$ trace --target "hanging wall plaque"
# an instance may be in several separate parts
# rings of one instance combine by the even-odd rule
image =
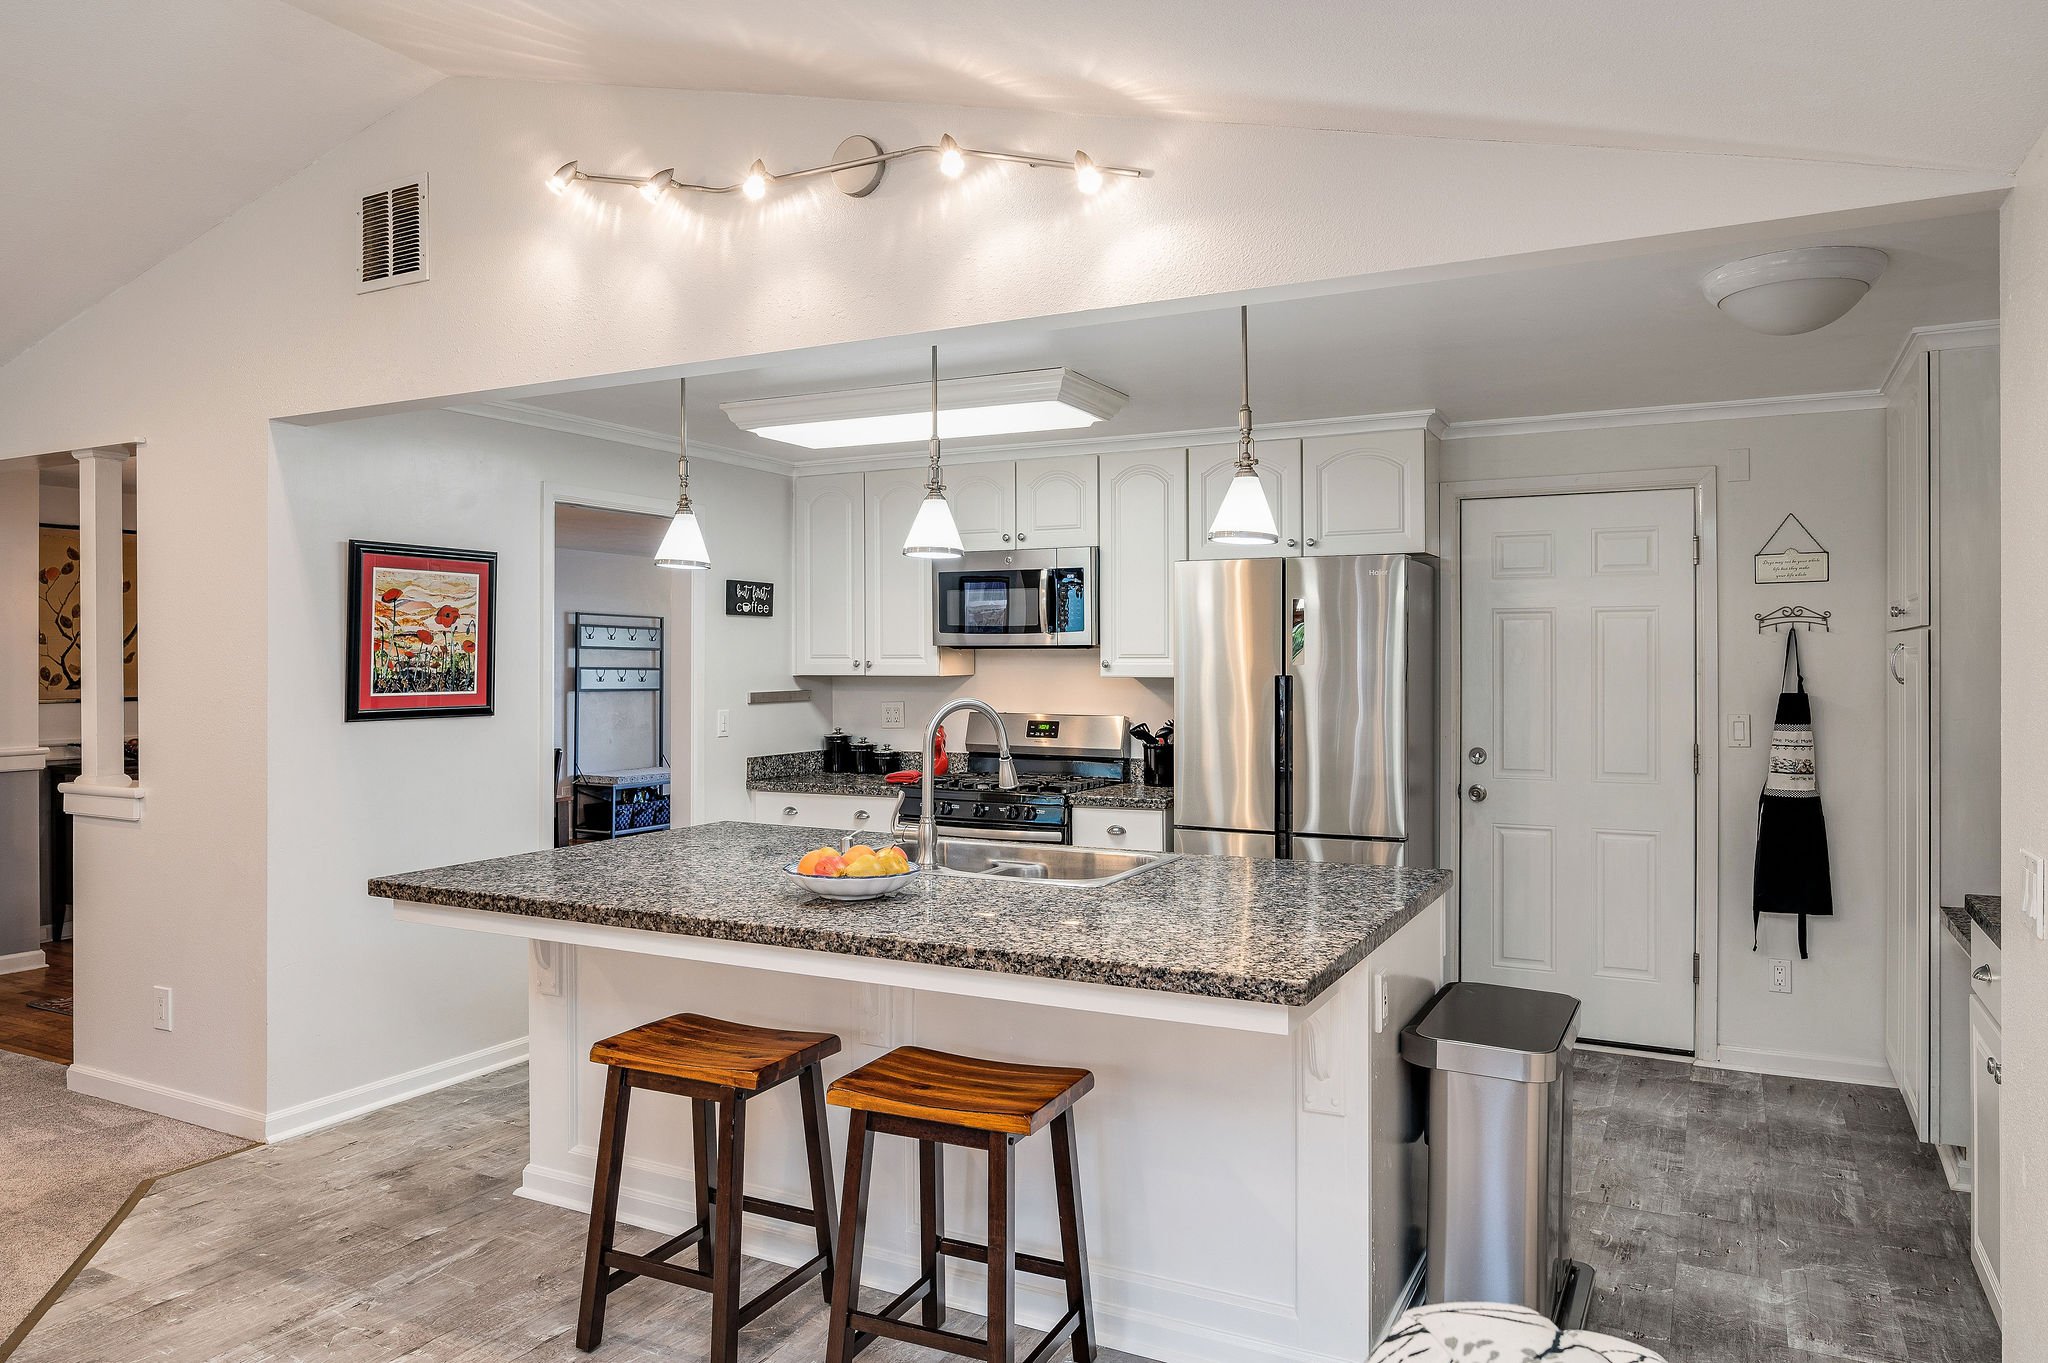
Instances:
[[[1792,583],[1825,582],[1829,580],[1829,553],[1794,514],[1788,513],[1754,559],[1754,583],[1761,585]]]
[[[726,585],[726,615],[769,617],[773,612],[773,583],[728,579]]]

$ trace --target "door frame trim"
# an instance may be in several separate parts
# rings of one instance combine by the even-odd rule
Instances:
[[[1695,948],[1701,965],[1694,991],[1695,1061],[1713,1063],[1720,1059],[1718,998],[1720,903],[1719,607],[1717,495],[1717,466],[1673,467],[1443,482],[1438,485],[1439,533],[1439,861],[1455,874],[1449,897],[1446,978],[1462,978],[1462,893],[1457,874],[1462,864],[1461,772],[1462,740],[1462,503],[1468,500],[1630,491],[1686,491],[1692,493],[1700,551],[1695,577],[1695,739],[1702,759],[1695,783]]]

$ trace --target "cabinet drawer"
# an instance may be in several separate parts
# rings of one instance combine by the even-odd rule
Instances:
[[[1992,1021],[2000,1021],[2000,978],[2002,974],[2002,951],[1983,931],[1973,926],[1971,934],[1971,985],[1974,996],[1981,1001]]]
[[[822,827],[875,832],[878,837],[889,837],[895,818],[896,798],[881,798],[795,794],[759,791],[753,795],[753,813],[756,822],[789,826]]]
[[[1082,807],[1074,810],[1073,843],[1078,846],[1126,849],[1144,851],[1166,851],[1169,847],[1169,828],[1164,811]]]

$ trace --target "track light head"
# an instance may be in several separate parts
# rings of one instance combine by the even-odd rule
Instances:
[[[572,160],[563,164],[548,178],[547,183],[551,191],[558,195],[564,192],[568,186],[581,176],[578,161]]]
[[[944,134],[939,141],[938,169],[949,178],[957,178],[963,173],[965,166],[965,157],[957,141],[949,134]]]
[[[667,168],[649,175],[639,186],[640,195],[650,203],[657,202],[668,188],[674,184],[673,168]]]
[[[748,199],[758,201],[765,196],[771,178],[762,160],[757,158],[751,165],[742,183],[742,191]]]
[[[1077,188],[1084,194],[1092,195],[1102,187],[1103,181],[1102,173],[1084,151],[1076,151],[1074,159],[1074,166]]]

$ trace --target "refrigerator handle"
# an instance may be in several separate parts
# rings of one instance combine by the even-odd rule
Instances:
[[[1275,677],[1275,809],[1277,829],[1276,856],[1280,859],[1291,859],[1291,844],[1293,765],[1293,677],[1283,674]]]

